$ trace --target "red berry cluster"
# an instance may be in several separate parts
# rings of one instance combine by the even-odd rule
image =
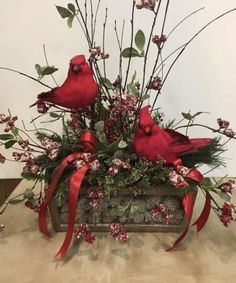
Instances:
[[[132,95],[127,94],[123,93],[124,94],[114,96],[113,99],[114,102],[110,110],[110,117],[106,120],[104,129],[108,140],[112,141],[111,142],[121,138],[121,133],[124,132],[128,132],[131,124],[132,124],[135,118],[136,107],[138,103],[138,98]]]
[[[154,35],[152,39],[152,42],[158,46],[161,46],[161,44],[166,42],[167,40],[167,39],[166,35],[161,34],[163,35],[159,36],[160,35]]]
[[[38,214],[40,207],[40,206],[29,200],[28,199],[25,203],[25,205],[28,209],[29,208],[35,212],[37,212]]]
[[[89,227],[87,223],[81,223],[79,227],[77,228],[75,228],[74,233],[75,237],[78,239],[82,237],[83,237],[85,241],[91,244],[96,240],[96,236],[91,233],[91,229]]]
[[[188,183],[180,173],[174,170],[172,170],[169,175],[169,182],[174,186],[177,188],[183,188],[189,185]]]
[[[13,152],[12,155],[14,157],[15,161],[26,162],[27,162],[32,159],[32,153],[28,152],[30,151],[26,151],[24,152]]]
[[[236,185],[235,186],[235,181],[233,180],[229,180],[226,182],[222,183],[219,187],[219,188],[221,191],[230,195],[232,194],[232,190],[234,189]]]
[[[39,166],[36,164],[31,152],[27,151],[23,152],[13,152],[12,155],[14,157],[15,161],[26,162],[26,164],[23,168],[23,172],[28,173],[30,173],[37,174],[40,170]]]
[[[236,207],[232,204],[227,202],[225,202],[221,209],[220,207],[219,214],[220,221],[224,224],[223,225],[227,227],[230,222],[230,221],[235,220],[236,211]]]
[[[48,152],[48,156],[51,160],[55,160],[58,154],[59,150],[60,146],[61,148],[61,143],[53,141],[47,137],[46,137],[44,138],[43,138],[41,142],[42,144]]]
[[[119,223],[111,223],[110,225],[110,229],[109,234],[112,235],[113,238],[124,242],[127,242],[129,237],[127,231],[125,229],[123,224]]]
[[[169,208],[165,205],[161,203],[158,203],[160,204],[157,204],[151,209],[150,213],[152,217],[153,220],[155,221],[160,220],[166,224],[169,224],[170,217],[169,212]]]
[[[23,149],[28,149],[29,141],[27,140],[19,140],[18,143],[22,148]]]
[[[98,188],[96,190],[89,193],[90,206],[95,209],[96,209],[100,208],[101,200],[104,196],[103,192]]]
[[[224,120],[223,121],[220,117],[219,119],[218,117],[217,122],[219,126],[219,130],[218,131],[223,134],[230,138],[234,138],[236,135],[236,133],[230,128],[229,127],[230,123],[228,121]]]
[[[47,104],[41,101],[40,101],[38,102],[37,103],[37,112],[41,114],[43,114],[47,113],[47,112],[49,109],[50,108],[46,105]]]
[[[98,47],[90,48],[89,51],[91,55],[91,56],[96,57],[98,58],[96,59],[105,59],[109,58],[109,54],[104,52],[105,51],[101,51],[101,47],[100,46],[96,46]]]
[[[153,78],[147,85],[147,89],[160,90],[161,90],[162,86],[162,81],[160,77],[157,76]]]
[[[0,152],[0,163],[4,164],[6,159]]]
[[[112,165],[108,168],[110,174],[114,176],[118,173],[120,168],[126,169],[130,169],[131,167],[130,162],[129,164],[129,160],[127,160],[125,161],[119,158],[114,158],[112,161]]]
[[[139,9],[144,9],[142,8],[148,9],[153,11],[155,7],[156,0],[140,0],[139,3],[140,4],[136,4],[136,8]]]
[[[78,113],[71,113],[71,120],[70,120],[68,125],[73,129],[78,129],[80,125],[80,117]]]
[[[0,124],[6,124],[5,127],[4,132],[8,132],[12,130],[15,126],[14,127],[14,122],[18,119],[17,116],[13,116],[9,115],[7,116],[4,114],[0,114]]]

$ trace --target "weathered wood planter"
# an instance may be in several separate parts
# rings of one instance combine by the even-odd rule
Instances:
[[[79,198],[76,219],[76,223],[79,224],[84,222],[88,223],[92,231],[103,232],[108,231],[110,223],[115,222],[120,222],[125,224],[125,229],[130,232],[181,232],[186,224],[184,212],[179,194],[177,189],[171,187],[167,188],[154,187],[147,190],[142,194],[138,194],[135,198],[132,188],[128,188],[121,191],[115,196],[110,198],[104,197],[101,202],[101,206],[97,209],[92,208],[85,188],[82,189]],[[57,232],[66,231],[67,227],[68,207],[65,205],[59,209],[56,205],[54,200],[50,206],[50,210],[53,228]],[[168,225],[160,218],[158,218],[154,221],[151,216],[150,211],[155,205],[161,203],[168,207],[170,219]]]

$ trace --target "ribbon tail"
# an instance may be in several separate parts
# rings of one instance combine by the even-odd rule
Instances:
[[[74,230],[75,221],[77,205],[77,202],[81,186],[83,179],[89,168],[89,164],[85,164],[71,176],[69,186],[69,195],[68,216],[68,226],[65,239],[61,247],[55,256],[55,257],[59,259],[63,259],[70,245]]]
[[[182,202],[185,213],[187,224],[187,226],[180,236],[177,239],[172,246],[165,251],[169,251],[173,249],[183,240],[186,235],[188,231],[189,227],[193,212],[194,202],[195,202],[194,197],[193,191],[190,191],[183,197]]]
[[[201,171],[199,171],[195,168],[191,168],[190,172],[188,173],[186,177],[198,183],[200,183],[203,179],[203,175],[199,172]]]
[[[193,224],[193,226],[196,225],[197,231],[197,233],[201,231],[205,225],[209,217],[211,208],[211,198],[209,192],[206,192],[206,198],[204,207],[199,217]]]
[[[39,212],[39,216],[38,221],[39,229],[44,235],[49,236],[50,236],[50,232],[48,231],[47,222],[47,209],[49,204],[52,199],[57,186],[57,184],[64,170],[67,166],[69,162],[76,158],[80,158],[81,153],[74,153],[65,158],[55,170],[51,179],[51,181],[49,185],[44,199],[40,207]]]

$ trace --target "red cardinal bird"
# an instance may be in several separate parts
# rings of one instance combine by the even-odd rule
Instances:
[[[48,92],[44,92],[38,95],[38,99],[36,103],[31,106],[45,102],[46,102],[68,108],[75,109],[82,108],[88,106],[93,103],[98,92],[98,87],[95,81],[90,67],[86,61],[84,55],[78,55],[70,60],[70,65],[67,78],[63,84],[59,87],[55,88]]]
[[[173,130],[169,129],[162,129],[157,125],[154,122],[149,112],[149,106],[146,106],[140,109],[139,116],[139,124],[136,130],[133,142],[133,146],[135,151],[137,155],[148,160],[153,161],[157,160],[159,156],[164,159],[166,164],[172,164],[176,165],[182,163],[180,157],[185,154],[189,153],[194,152],[210,144],[211,144],[212,140],[207,138],[197,138],[191,139]]]

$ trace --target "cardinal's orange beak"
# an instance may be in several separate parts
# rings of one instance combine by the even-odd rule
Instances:
[[[150,135],[151,133],[151,127],[147,126],[146,126],[144,130],[146,135]]]

